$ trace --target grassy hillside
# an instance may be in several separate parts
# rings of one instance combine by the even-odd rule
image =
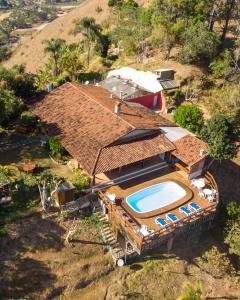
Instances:
[[[156,252],[144,258],[140,258],[131,264],[120,268],[114,268],[110,254],[103,251],[103,244],[98,234],[94,217],[78,220],[78,229],[72,240],[71,246],[64,245],[64,239],[66,235],[66,230],[72,223],[68,221],[64,221],[55,214],[43,215],[39,213],[35,213],[8,225],[4,229],[9,233],[1,239],[2,245],[0,252],[0,265],[4,275],[1,279],[0,287],[1,291],[0,296],[17,299],[50,299],[119,300],[135,299],[142,300],[153,300],[157,299],[166,300],[172,300],[177,299],[184,283],[189,282],[195,284],[197,280],[201,281],[206,299],[237,299],[239,294],[237,288],[239,281],[236,277],[223,276],[222,278],[216,278],[201,270],[195,262],[196,258],[216,243],[216,237],[214,232],[206,236],[200,237],[199,243],[184,243],[173,249],[172,254],[161,254]]]
[[[82,18],[85,16],[89,16],[93,17],[100,23],[105,19],[106,19],[109,13],[108,11],[107,0],[88,0],[82,2],[78,7],[67,14],[60,17],[45,26],[41,31],[35,32],[28,36],[25,36],[20,43],[16,48],[10,59],[3,64],[7,67],[10,67],[16,64],[26,64],[26,68],[28,71],[35,72],[44,65],[47,60],[43,50],[44,48],[43,41],[50,38],[56,38],[56,37],[64,39],[68,42],[74,42],[79,40],[79,36],[75,37],[69,33],[73,28],[73,20],[77,18]],[[102,10],[99,14],[96,11],[96,6],[101,6]]]

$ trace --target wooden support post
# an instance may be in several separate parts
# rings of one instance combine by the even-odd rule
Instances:
[[[167,244],[167,251],[169,254],[171,250],[173,245],[174,239],[174,237],[173,236],[169,238]]]

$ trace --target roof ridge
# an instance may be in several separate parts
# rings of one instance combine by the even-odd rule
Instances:
[[[135,129],[137,128],[130,123],[124,119],[115,114],[115,113],[96,100],[92,97],[90,96],[85,92],[84,92],[81,90],[80,92],[84,94],[87,97],[96,103],[100,106],[104,108],[106,110],[110,112],[112,112],[110,113],[116,117],[120,118],[120,119],[131,127],[133,128],[131,129]],[[74,88],[79,90],[79,88],[73,84],[74,83],[69,82]],[[122,102],[124,104],[126,103],[124,102],[119,98],[118,101]],[[103,87],[99,87],[101,88],[105,90]],[[107,89],[106,91],[108,92]],[[78,85],[80,85],[79,83]]]

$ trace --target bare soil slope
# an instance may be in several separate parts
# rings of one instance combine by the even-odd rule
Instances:
[[[60,17],[48,24],[41,30],[32,34],[32,35],[24,37],[21,42],[16,48],[13,54],[9,60],[4,63],[5,67],[10,67],[16,64],[26,64],[27,71],[35,72],[42,67],[47,60],[47,58],[44,52],[44,48],[43,41],[50,38],[60,38],[65,39],[68,43],[74,42],[79,40],[79,36],[73,37],[69,32],[74,28],[73,21],[78,18],[82,18],[86,16],[94,17],[99,24],[105,19],[106,19],[109,13],[107,3],[109,2],[106,0],[84,0],[78,7],[67,14]],[[102,7],[102,11],[99,13],[96,12],[96,7],[98,6]]]

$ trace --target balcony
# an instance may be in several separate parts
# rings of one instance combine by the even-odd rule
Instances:
[[[213,219],[218,205],[219,199],[218,193],[213,202],[209,203],[208,200],[199,196],[199,191],[191,185],[191,181],[188,180],[186,176],[183,176],[181,171],[176,171],[170,168],[163,171],[158,171],[153,174],[147,174],[141,178],[137,178],[119,185],[113,186],[105,190],[99,192],[99,197],[100,199],[107,209],[109,221],[113,226],[121,232],[139,254],[167,241],[171,237],[186,231],[193,227],[199,226]],[[193,192],[189,199],[185,199],[183,203],[177,203],[168,208],[168,210],[153,216],[144,218],[140,218],[133,213],[126,203],[125,197],[139,190],[158,183],[166,180],[174,180],[180,182],[186,186]],[[185,215],[178,210],[181,205],[188,206],[189,202],[194,202],[200,206],[201,210],[197,213],[192,213],[190,217]],[[162,227],[154,221],[158,217],[165,219],[166,213],[170,212],[177,216],[178,220],[177,222],[171,223],[166,227]],[[210,172],[204,175],[206,186],[217,191],[218,191],[216,183]],[[106,193],[115,194],[117,201],[114,203],[106,197]],[[141,227],[147,230],[144,233],[141,229]]]

